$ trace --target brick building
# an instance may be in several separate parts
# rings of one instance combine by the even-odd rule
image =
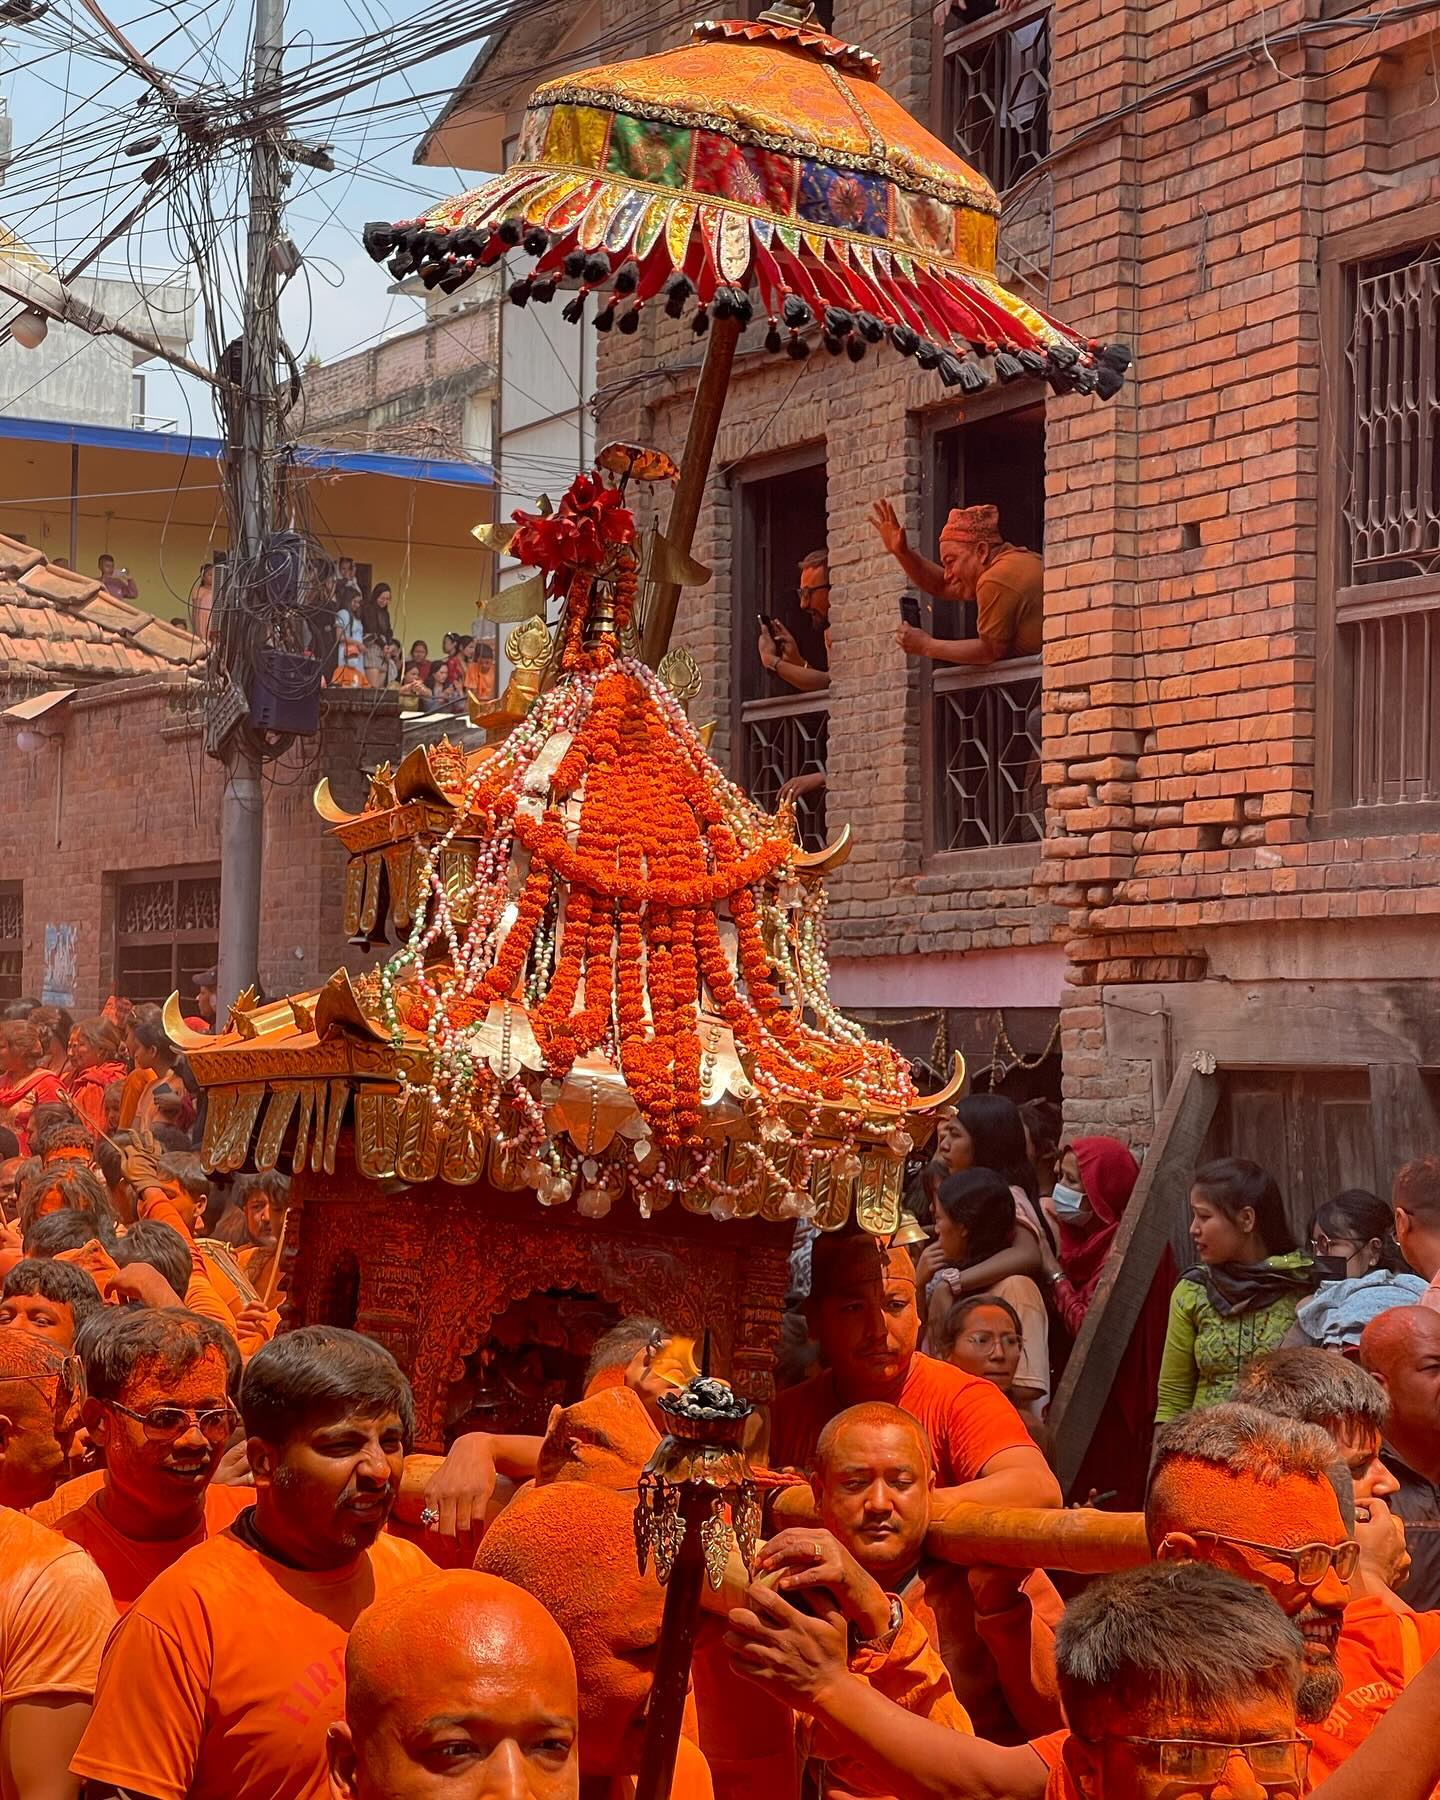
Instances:
[[[1277,1169],[1298,1221],[1340,1184],[1385,1187],[1397,1162],[1436,1141],[1430,1071],[1440,1064],[1433,915],[1440,911],[1440,624],[1440,498],[1430,449],[1436,400],[1440,211],[1429,26],[1417,17],[1355,35],[1342,6],[1287,3],[1260,21],[1250,6],[1080,0],[900,16],[876,0],[835,0],[833,29],[882,55],[884,84],[1007,192],[1004,275],[1064,319],[1136,349],[1134,377],[1111,406],[1014,383],[959,405],[909,362],[773,358],[760,347],[763,321],[742,342],[694,552],[715,576],[683,601],[678,636],[700,661],[718,755],[763,798],[806,768],[827,771],[808,829],[853,825],[856,849],[835,887],[831,946],[839,998],[916,1051],[943,1025],[983,1073],[997,1040],[1013,1093],[1060,1078],[1069,1126],[1109,1131],[1190,1159],[1207,1147],[1254,1153]],[[884,495],[929,553],[949,505],[994,500],[1007,538],[1044,551],[1047,617],[1043,658],[973,671],[903,656],[893,641],[903,578],[865,518]],[[636,336],[604,339],[598,371],[597,436],[649,439],[679,453],[702,344],[650,307]],[[797,561],[823,542],[831,556],[833,649],[829,693],[792,695],[759,670],[756,615],[775,612],[794,627]],[[648,36],[632,0],[607,0],[603,20],[635,55],[676,40],[684,26]],[[1202,1070],[1206,1099],[1170,1144],[1191,1067]]]
[[[0,789],[7,797],[6,863],[0,883],[0,1001],[45,993],[81,1014],[94,1012],[110,992],[161,1001],[174,989],[193,1002],[193,976],[218,958],[221,766],[203,753],[194,640],[134,606],[98,593],[97,584],[41,560],[25,545],[0,537]],[[265,825],[261,982],[268,993],[294,992],[316,985],[342,963],[364,967],[344,937],[342,918],[344,852],[326,836],[310,805],[315,781],[327,774],[341,804],[363,804],[366,771],[399,751],[399,723],[393,694],[338,689],[325,698],[321,733],[271,765]]]
[[[455,460],[469,457],[488,464],[492,459],[497,347],[497,288],[492,281],[471,283],[460,295],[446,296],[437,289],[427,295],[424,323],[352,355],[307,367],[303,380],[303,415],[298,430],[304,441],[332,448],[387,451],[410,456],[437,456]]]

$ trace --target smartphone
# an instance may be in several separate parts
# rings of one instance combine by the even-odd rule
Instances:
[[[908,593],[901,596],[900,601],[900,610],[903,624],[918,629],[921,625],[921,613],[920,602],[917,596]]]
[[[762,635],[773,635],[768,617],[762,613],[757,613],[756,617],[759,630]]]

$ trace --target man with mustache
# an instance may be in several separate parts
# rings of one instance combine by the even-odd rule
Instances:
[[[982,1599],[999,1590],[1004,1600],[992,1613],[978,1610],[966,1568],[925,1556],[925,1541],[934,1489],[931,1449],[919,1423],[895,1406],[873,1401],[842,1411],[822,1430],[810,1471],[811,1485],[822,1523],[885,1591],[898,1595],[927,1632],[979,1737],[1012,1745],[1054,1726],[1053,1636],[1064,1605],[1045,1573],[1037,1570],[1014,1584],[997,1572],[976,1571],[973,1582]],[[1036,1652],[1050,1676],[1043,1696],[1033,1686]]]
[[[415,1417],[409,1385],[388,1350],[354,1332],[311,1326],[283,1336],[257,1352],[247,1367],[240,1398],[255,1500],[228,1528],[190,1550],[145,1589],[106,1647],[92,1720],[72,1764],[92,1800],[329,1800],[325,1734],[344,1709],[344,1646],[354,1620],[368,1603],[434,1572],[421,1550],[382,1533],[394,1502]]]

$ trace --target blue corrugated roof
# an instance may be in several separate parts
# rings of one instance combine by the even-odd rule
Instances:
[[[225,447],[219,438],[54,421],[21,419],[0,415],[0,439],[38,441],[202,459],[218,459]],[[392,478],[470,486],[495,486],[495,474],[490,464],[359,451],[343,451],[307,445],[293,446],[292,454],[295,464],[320,471],[373,474]]]

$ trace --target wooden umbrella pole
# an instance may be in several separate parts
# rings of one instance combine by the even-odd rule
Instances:
[[[679,480],[676,486],[665,534],[673,548],[687,554],[691,550],[742,326],[738,318],[729,316],[713,320],[689,420]],[[667,583],[654,590],[643,633],[642,657],[654,669],[669,646],[681,590],[679,585]]]
[[[646,1719],[645,1737],[634,1800],[668,1800],[671,1791],[699,1619],[705,1564],[700,1525],[712,1506],[709,1491],[688,1483],[682,1493],[680,1508],[686,1529],[666,1589],[654,1678]]]

